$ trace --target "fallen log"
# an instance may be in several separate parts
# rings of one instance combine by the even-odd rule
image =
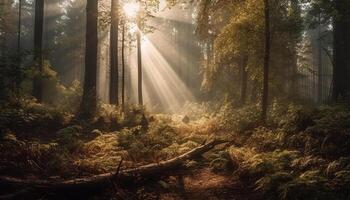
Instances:
[[[146,178],[154,175],[158,175],[163,173],[171,169],[181,166],[186,160],[190,160],[203,154],[220,144],[227,143],[228,141],[219,140],[215,140],[208,143],[202,145],[184,154],[169,160],[164,161],[141,166],[136,168],[123,170],[117,172],[117,177],[115,172],[102,174],[89,177],[62,181],[58,180],[26,180],[10,177],[0,177],[0,186],[23,187],[34,188],[38,190],[53,191],[64,191],[84,189],[85,190],[90,188],[93,189],[104,187],[110,185],[112,180],[123,181],[132,180],[138,177]]]

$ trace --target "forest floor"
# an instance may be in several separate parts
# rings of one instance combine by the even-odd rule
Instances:
[[[152,181],[154,182],[148,182],[146,186],[137,187],[132,190],[124,190],[118,195],[123,199],[146,199],[153,200],[151,199],[170,200],[201,200],[205,199],[212,200],[251,200],[259,199],[258,194],[248,187],[244,185],[238,180],[231,176],[233,174],[218,173],[214,173],[209,166],[202,166],[198,168],[182,170],[171,172],[171,175],[163,177],[162,180]]]
[[[248,200],[263,199],[349,199],[350,175],[350,106],[315,108],[296,105],[282,106],[272,109],[274,113],[270,113],[271,121],[265,126],[261,126],[257,120],[259,115],[256,106],[250,106],[239,108],[224,106],[219,109],[206,105],[189,105],[182,114],[158,114],[148,113],[141,108],[131,107],[123,112],[108,106],[103,108],[98,117],[91,123],[74,120],[71,114],[36,103],[19,105],[0,110],[0,117],[2,130],[0,140],[0,176],[13,177],[25,180],[46,180],[63,181],[117,171],[118,165],[122,159],[121,170],[140,167],[152,163],[157,163],[180,156],[210,141],[217,139],[235,142],[231,144],[219,145],[202,155],[186,161],[181,167],[167,171],[161,174],[132,182],[112,184],[103,190],[90,193],[57,194],[51,193],[29,194],[35,199],[147,199],[177,200],[184,199],[192,200],[211,199],[215,200],[226,199]],[[16,192],[18,188],[10,188],[5,190],[2,186],[0,197]]]

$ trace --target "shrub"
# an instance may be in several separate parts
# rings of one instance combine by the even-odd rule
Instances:
[[[0,140],[0,173],[4,174],[8,174],[16,176],[34,174],[41,176],[59,175],[64,177],[72,175],[74,173],[74,169],[72,166],[72,157],[68,155],[64,149],[61,149],[57,143],[42,143],[39,141],[27,141],[19,140],[14,134],[8,133]]]
[[[79,148],[83,143],[80,138],[81,138],[82,127],[75,125],[71,126],[69,126],[58,131],[57,133],[59,142],[63,148],[67,149],[67,151],[72,152]]]
[[[234,109],[234,107],[230,104],[228,103],[221,107],[219,114],[218,112],[219,123],[220,129],[238,132],[243,132],[245,131],[254,129],[259,123],[260,117],[260,113],[258,105],[251,105],[236,109]]]
[[[12,105],[10,105],[4,108],[0,111],[0,129],[8,129],[12,130],[17,133],[29,133],[26,131],[30,130],[33,133],[44,133],[61,128],[67,121],[68,116],[65,113],[58,109],[54,108],[41,104],[36,103],[31,100],[21,100]]]

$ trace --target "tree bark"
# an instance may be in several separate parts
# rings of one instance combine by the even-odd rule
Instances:
[[[119,72],[118,65],[119,63],[118,58],[119,26],[119,18],[118,14],[119,0],[111,0],[111,20],[110,41],[110,92],[110,104],[118,105],[119,103]]]
[[[323,88],[323,73],[322,50],[322,46],[321,31],[322,27],[321,23],[319,23],[318,30],[318,54],[317,63],[318,67],[317,74],[317,101],[318,103],[322,103],[323,99],[323,92],[322,94]]]
[[[87,119],[91,119],[95,115],[97,108],[97,95],[96,86],[97,78],[96,76],[97,72],[97,58],[98,36],[97,32],[98,18],[98,1],[94,0],[87,0],[86,13],[86,36],[85,59],[85,65],[84,84],[84,88],[82,100],[80,107],[80,112],[79,114],[81,118]]]
[[[17,41],[17,51],[18,55],[20,55],[21,41],[21,28],[22,12],[22,0],[19,0],[18,11],[18,26]]]
[[[125,99],[125,21],[123,21],[122,32],[122,42],[121,53],[122,55],[121,54],[122,60],[122,106],[124,109]]]
[[[138,68],[138,97],[139,105],[143,105],[143,101],[142,76],[142,62],[141,37],[141,19],[140,14],[138,14],[137,19],[137,25],[138,29],[137,34],[137,50]]]
[[[42,102],[42,82],[43,60],[43,52],[42,48],[43,44],[43,24],[44,18],[43,20],[44,10],[44,0],[36,0],[35,3],[35,15],[34,36],[34,55],[35,71],[36,71],[33,82],[33,89],[32,93],[34,97],[39,101],[37,102]]]
[[[335,102],[339,100],[339,98],[348,98],[350,90],[349,82],[350,76],[350,60],[348,59],[350,55],[350,15],[348,9],[350,3],[346,0],[334,0],[335,6],[336,11],[337,9],[338,15],[334,17],[334,33],[333,40],[334,44],[333,53],[333,61],[334,65],[333,70],[333,83],[332,100]]]
[[[265,48],[263,77],[263,88],[262,101],[262,105],[261,103],[262,109],[261,117],[262,123],[266,121],[268,103],[269,83],[269,74],[270,54],[270,15],[269,0],[264,0],[264,4],[265,22]]]
[[[22,17],[22,1],[24,0],[19,0],[18,5],[18,21],[17,44],[17,58],[16,73],[16,77],[14,81],[14,85],[13,94],[15,94],[17,96],[19,95],[20,81],[21,78],[19,77],[20,75],[22,55],[21,54],[21,35]]]

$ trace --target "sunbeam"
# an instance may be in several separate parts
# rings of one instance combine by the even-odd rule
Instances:
[[[186,85],[179,77],[172,67],[162,54],[152,43],[152,37],[154,40],[154,42],[165,42],[160,39],[158,34],[148,37],[143,37],[142,47],[143,55],[143,64],[144,80],[143,84],[145,97],[145,104],[151,108],[156,111],[165,111],[174,112],[180,109],[183,104],[187,101],[192,101],[195,99]],[[134,80],[137,76],[136,66],[136,62],[132,62],[131,65],[131,75]],[[133,87],[133,92],[135,96],[137,89],[136,83]],[[136,53],[134,52],[132,56],[135,57]],[[137,81],[132,81],[133,84]]]

